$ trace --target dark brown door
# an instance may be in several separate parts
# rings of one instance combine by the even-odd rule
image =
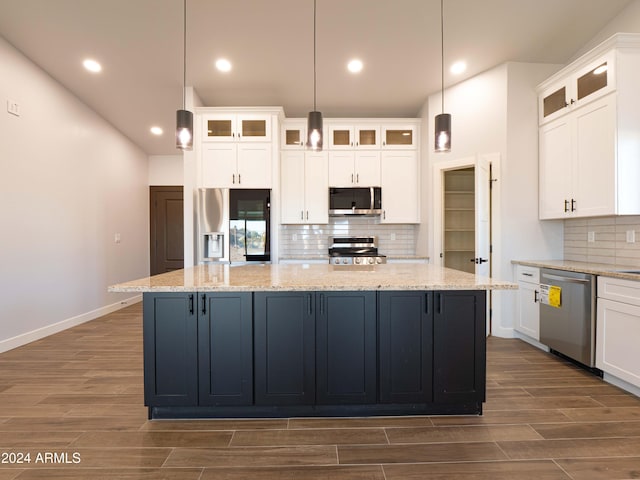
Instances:
[[[184,268],[184,241],[183,186],[150,186],[150,274],[153,275]]]

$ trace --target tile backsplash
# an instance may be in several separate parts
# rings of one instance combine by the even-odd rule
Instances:
[[[568,260],[636,267],[640,267],[640,216],[619,216],[583,219],[569,219],[564,221],[564,259]],[[633,238],[634,242],[627,241]]]
[[[383,255],[400,257],[415,255],[416,249],[416,237],[418,225],[408,224],[381,224],[379,217],[329,217],[329,224],[317,225],[281,225],[279,230],[280,238],[280,258],[298,258],[326,256],[334,236],[378,236],[378,251]]]

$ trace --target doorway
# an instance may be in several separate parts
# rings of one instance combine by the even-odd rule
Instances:
[[[433,256],[435,263],[445,267],[487,277],[492,275],[492,265],[499,264],[499,252],[492,247],[492,236],[499,224],[493,221],[496,217],[492,207],[495,190],[493,186],[499,171],[500,154],[488,154],[464,158],[454,161],[443,162],[435,165],[433,187],[434,191]],[[487,304],[489,320],[492,315],[492,293],[490,291]],[[487,325],[487,333],[491,332],[491,320]]]
[[[150,186],[150,275],[154,275],[184,268],[184,222],[183,199],[183,186]]]

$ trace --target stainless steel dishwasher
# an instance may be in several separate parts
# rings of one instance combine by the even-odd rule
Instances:
[[[540,306],[540,342],[548,346],[551,350],[562,354],[591,368],[595,368],[595,318],[596,284],[594,275],[554,269],[542,268],[540,272],[540,287],[541,291]]]

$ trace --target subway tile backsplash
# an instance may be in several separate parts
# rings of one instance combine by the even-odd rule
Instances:
[[[378,250],[383,255],[400,257],[416,255],[416,238],[418,225],[408,224],[381,224],[379,217],[368,217],[346,216],[344,217],[329,217],[329,224],[321,225],[281,225],[279,230],[280,238],[280,258],[311,258],[327,255],[334,236],[378,236]]]
[[[583,219],[569,219],[564,221],[564,259],[568,260],[629,266],[640,267],[640,216],[621,216],[617,217],[606,217]],[[628,236],[630,240],[635,238],[635,242],[627,242]]]

